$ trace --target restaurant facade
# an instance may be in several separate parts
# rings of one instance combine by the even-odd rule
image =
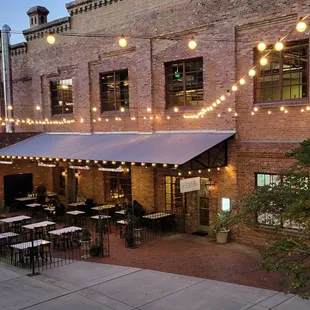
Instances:
[[[213,223],[218,212],[229,207],[240,198],[258,186],[272,183],[272,177],[291,165],[292,160],[284,158],[284,153],[298,146],[299,142],[308,138],[309,70],[309,27],[303,32],[294,31],[298,20],[308,15],[309,7],[307,1],[279,1],[275,4],[262,0],[254,3],[242,0],[226,3],[177,0],[153,1],[124,0],[120,1],[76,0],[66,5],[69,16],[53,21],[48,21],[48,9],[41,7],[31,8],[27,13],[29,17],[29,28],[23,32],[26,42],[11,46],[13,118],[4,120],[4,100],[0,99],[2,106],[2,121],[14,125],[14,134],[33,133],[32,137],[2,148],[0,152],[1,159],[0,198],[9,203],[17,196],[28,195],[42,182],[66,203],[74,202],[81,197],[94,199],[98,203],[106,202],[117,203],[125,199],[136,200],[149,212],[164,211],[182,215],[184,219],[183,231],[192,232],[199,230],[213,232]],[[243,242],[259,243],[263,238],[263,229],[254,231],[241,228],[234,234]],[[181,179],[200,177],[200,191],[183,193],[180,189]],[[269,59],[268,66],[255,66],[262,56],[256,48],[261,39],[266,42]],[[282,51],[273,51],[271,45],[287,34]],[[255,77],[247,74],[253,66],[257,69]],[[51,46],[46,40],[50,35],[56,40]]]

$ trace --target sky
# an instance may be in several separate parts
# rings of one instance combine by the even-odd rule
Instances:
[[[37,5],[46,7],[50,12],[48,16],[48,22],[62,17],[68,16],[68,13],[65,7],[65,4],[74,1],[72,0],[9,0],[11,1],[4,0],[0,0],[1,5],[0,10],[0,28],[5,24],[10,26],[13,32],[20,32],[20,33],[24,30],[29,28],[29,21],[28,16],[26,13],[30,8]],[[22,34],[16,34],[12,33],[11,40],[11,44],[13,44],[25,41]]]

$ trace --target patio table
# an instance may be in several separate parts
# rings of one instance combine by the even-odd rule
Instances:
[[[155,213],[143,216],[143,218],[150,219],[156,219],[163,218],[171,216],[172,215],[167,213],[161,212],[157,212],[159,213]]]
[[[93,210],[97,210],[98,211],[111,209],[115,207],[115,205],[108,204],[110,205],[105,205],[97,206],[92,208]]]
[[[61,229],[50,231],[49,230],[49,234],[55,235],[59,236],[63,234],[77,231],[81,231],[82,229],[82,228],[74,226],[69,226],[71,227],[66,227]]]
[[[37,203],[32,203],[30,204],[26,204],[27,207],[33,208],[41,206],[41,204]]]
[[[126,210],[125,212],[125,210],[121,210],[119,211],[115,211],[115,213],[121,215],[125,215]]]
[[[24,225],[23,228],[28,229],[33,229],[38,228],[45,227],[53,225],[57,225],[56,224],[55,222],[47,221],[44,221],[40,222],[27,225]]]
[[[68,206],[73,207],[85,206],[84,205],[86,204],[83,202],[76,202],[68,204]]]
[[[70,211],[66,212],[66,214],[73,215],[74,216],[84,214],[86,213],[84,211],[80,211],[76,210],[74,211]]]
[[[36,200],[36,197],[23,197],[19,198],[15,198],[16,201],[23,202]]]
[[[8,218],[2,219],[0,219],[1,222],[7,223],[11,223],[20,222],[24,220],[31,219],[31,217],[23,215],[19,216],[11,217]]]

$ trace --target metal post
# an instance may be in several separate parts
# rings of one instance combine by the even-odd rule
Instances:
[[[11,64],[10,41],[10,34],[11,28],[7,25],[2,26],[1,37],[2,59],[2,71],[3,77],[4,93],[5,113],[5,117],[9,121],[6,121],[6,132],[14,132],[14,126],[10,121],[13,117],[13,100],[12,83]]]

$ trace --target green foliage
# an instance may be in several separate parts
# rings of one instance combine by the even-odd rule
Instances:
[[[91,241],[91,234],[87,228],[88,227],[85,227],[82,232],[81,242],[82,241]]]
[[[218,213],[216,218],[214,230],[217,232],[230,230],[229,229],[230,225],[231,226],[230,222],[231,220],[230,211],[221,211],[223,212]]]
[[[290,158],[296,159],[296,163],[292,166],[290,170],[283,172],[281,177],[284,181],[272,185],[255,188],[252,193],[242,199],[234,206],[230,218],[230,223],[236,225],[245,225],[248,227],[267,227],[271,231],[269,240],[261,249],[261,259],[258,268],[273,272],[280,272],[285,278],[285,288],[287,292],[291,292],[306,298],[310,298],[310,175],[309,171],[310,163],[310,140],[306,140],[295,150],[285,155]]]

